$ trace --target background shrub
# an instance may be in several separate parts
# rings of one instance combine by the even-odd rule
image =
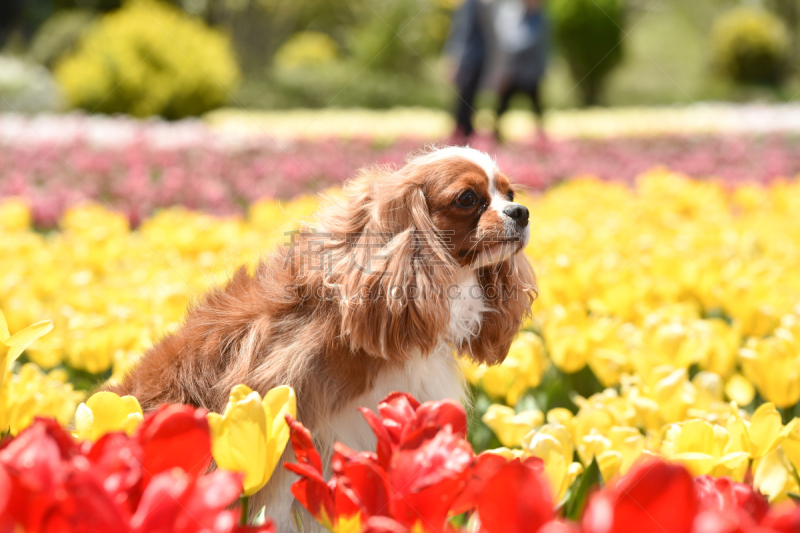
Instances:
[[[712,29],[712,61],[716,68],[723,74],[734,81],[745,84],[759,84],[776,85],[782,82],[788,74],[790,62],[790,38],[786,27],[779,18],[763,9],[745,6],[728,11],[717,19]]]
[[[335,41],[329,36],[320,32],[298,32],[286,41],[278,50],[275,55],[274,61],[276,68],[291,69],[303,67],[326,65],[335,61],[339,54],[338,47]]]
[[[623,0],[550,0],[550,13],[554,28],[554,40],[567,61],[572,75],[580,90],[584,105],[595,105],[599,103],[603,84],[611,70],[619,63],[623,55],[622,45],[624,18]]]
[[[199,114],[224,104],[238,83],[240,75],[228,36],[210,28],[198,18],[190,16],[175,7],[153,0],[138,0],[124,3],[122,8],[105,16],[82,35],[76,50],[56,63],[55,75],[72,105],[95,112],[112,113],[120,112],[141,117],[159,114],[170,120]]]
[[[48,70],[40,65],[15,57],[0,55],[0,112],[27,113],[52,112],[61,110],[63,106],[63,99],[57,84]]]
[[[47,19],[37,31],[30,45],[29,54],[31,59],[45,66],[52,66],[60,57],[73,48],[81,34],[87,30],[94,18],[94,14],[88,11],[77,9],[70,9],[57,12],[51,17]]]

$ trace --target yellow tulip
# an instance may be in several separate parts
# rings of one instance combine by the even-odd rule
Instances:
[[[37,339],[53,329],[53,325],[51,320],[42,321],[29,326],[13,335],[10,335],[5,317],[2,311],[0,311],[0,343],[3,343],[0,347],[0,386],[5,376],[5,369],[18,358],[27,347]]]
[[[751,444],[751,452],[752,458],[757,459],[762,457],[772,452],[780,443],[784,437],[782,433],[783,426],[780,414],[772,403],[765,403],[758,408],[751,417],[748,432]]]
[[[728,325],[725,321],[717,319],[710,320],[697,320],[690,323],[689,328],[689,337],[687,341],[687,348],[690,353],[694,353],[699,367],[724,377],[730,375],[735,367],[737,352],[741,344],[741,335],[738,325]]]
[[[618,384],[621,376],[625,371],[629,370],[630,362],[629,357],[624,353],[620,351],[602,348],[595,348],[591,353],[588,363],[593,373],[603,385],[609,387]]]
[[[792,465],[780,447],[775,449],[760,459],[754,462],[753,469],[753,486],[770,500],[772,504],[788,499],[789,493],[797,493],[799,488]]]
[[[482,419],[482,420],[497,436],[503,446],[512,448],[520,446],[524,437],[533,429],[541,425],[545,416],[539,410],[530,410],[517,413],[510,407],[497,404],[493,404],[487,410]]]
[[[492,397],[505,399],[509,405],[514,406],[522,394],[528,389],[539,385],[542,377],[549,364],[544,353],[544,349],[541,339],[535,334],[531,332],[520,332],[512,344],[507,357],[502,364],[487,368],[481,372],[480,379],[483,389]]]
[[[744,406],[748,405],[752,402],[755,395],[755,389],[752,383],[741,374],[735,373],[730,376],[726,382],[724,390],[727,397],[738,404]]]
[[[547,412],[546,419],[549,424],[559,424],[566,427],[570,427],[573,417],[573,415],[571,411],[565,408],[553,408]]]
[[[466,357],[459,359],[459,364],[463,372],[466,379],[469,383],[477,386],[480,384],[481,380],[487,369],[485,365],[478,364]]]
[[[773,336],[762,339],[751,339],[739,353],[745,374],[753,383],[762,397],[780,407],[789,407],[795,405],[800,399],[800,342],[789,330],[778,328]]]
[[[621,453],[615,450],[607,450],[600,453],[595,457],[602,477],[606,483],[620,471],[623,461],[623,457]]]
[[[229,401],[223,414],[211,413],[207,415],[212,435],[212,454],[218,466],[226,470],[244,472],[244,495],[249,496],[257,492],[267,483],[276,467],[289,439],[289,428],[285,421],[286,413],[296,417],[296,400],[293,388],[286,386],[277,387],[269,391],[262,401],[259,394],[241,383],[232,389]]]
[[[645,438],[638,429],[630,427],[613,426],[602,434],[594,428],[587,434],[582,436],[577,443],[577,450],[583,464],[588,467],[593,458],[597,459],[604,480],[607,481],[618,473],[624,475],[641,455],[645,448]]]
[[[787,458],[798,472],[800,472],[800,418],[796,418],[786,425],[782,431],[783,440],[781,442],[780,446]]]
[[[589,334],[589,320],[585,310],[576,305],[566,308],[558,305],[553,308],[551,317],[547,321],[544,332],[545,339],[550,351],[550,356],[553,362],[558,368],[567,373],[573,373],[582,369],[587,363],[592,346]]]
[[[528,454],[541,458],[544,463],[544,472],[550,484],[555,502],[561,502],[565,496],[567,491],[574,481],[583,471],[583,466],[579,463],[573,461],[574,448],[571,437],[565,427],[554,424],[546,424],[539,429],[531,431],[525,438],[523,442],[523,449]]]
[[[8,232],[25,230],[29,228],[31,223],[31,214],[29,205],[23,198],[15,197],[6,197],[0,205],[0,229]]]
[[[6,378],[0,386],[0,431],[9,431],[14,436],[31,424],[35,416],[43,416],[57,419],[60,424],[66,426],[72,419],[75,413],[76,406],[85,396],[84,392],[73,391],[73,385],[67,381],[67,373],[62,370],[54,370],[46,374],[35,364],[29,363],[22,366],[16,375],[6,370]]]
[[[653,374],[654,384],[652,388],[651,398],[658,406],[658,411],[661,419],[667,423],[683,420],[690,405],[695,404],[696,392],[688,380],[688,372],[686,368],[673,369],[667,366],[655,368]]]
[[[661,453],[670,460],[682,463],[695,475],[711,474],[718,476],[727,475],[741,481],[747,468],[750,457],[749,452],[741,449],[739,444],[724,427],[698,419],[694,419],[683,422],[669,425],[666,429],[664,438],[661,444]]]
[[[143,420],[143,411],[137,399],[132,396],[125,396],[121,397],[108,391],[101,391],[91,396],[86,402],[79,405],[75,414],[75,424],[77,437],[83,440],[95,441],[108,432],[123,431],[129,435],[133,434]]]
[[[517,449],[510,449],[506,447],[499,448],[491,449],[483,451],[482,454],[487,454],[498,455],[503,457],[509,461],[518,458],[523,459],[528,456],[526,454],[523,450]]]

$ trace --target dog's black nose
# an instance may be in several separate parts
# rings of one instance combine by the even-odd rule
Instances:
[[[519,204],[513,204],[504,208],[503,213],[513,219],[522,227],[528,226],[529,212],[527,208]]]

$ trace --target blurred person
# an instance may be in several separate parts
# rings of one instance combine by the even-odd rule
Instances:
[[[493,15],[490,0],[465,0],[454,16],[449,39],[445,48],[447,55],[455,59],[457,66],[454,78],[454,82],[458,90],[458,99],[455,110],[456,128],[451,140],[456,144],[464,144],[474,132],[473,119],[475,99],[482,81],[493,38]]]
[[[503,72],[500,77],[494,134],[497,141],[502,142],[499,126],[501,117],[508,109],[511,98],[517,94],[524,94],[530,99],[536,122],[538,138],[544,138],[543,121],[543,110],[540,94],[540,86],[546,70],[548,46],[548,25],[543,7],[544,0],[523,0],[504,3],[499,10],[496,23],[499,42],[504,58]]]

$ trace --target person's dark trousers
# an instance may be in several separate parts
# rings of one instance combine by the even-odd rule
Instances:
[[[502,88],[498,96],[498,105],[496,113],[496,120],[499,121],[500,117],[507,111],[511,98],[518,93],[522,93],[526,95],[530,98],[534,113],[539,121],[541,121],[543,114],[538,83],[529,87],[522,87],[513,83],[507,83]]]
[[[456,127],[458,132],[468,138],[474,132],[473,121],[474,105],[480,82],[483,65],[479,64],[468,68],[463,68],[458,77],[459,93],[456,108]]]

